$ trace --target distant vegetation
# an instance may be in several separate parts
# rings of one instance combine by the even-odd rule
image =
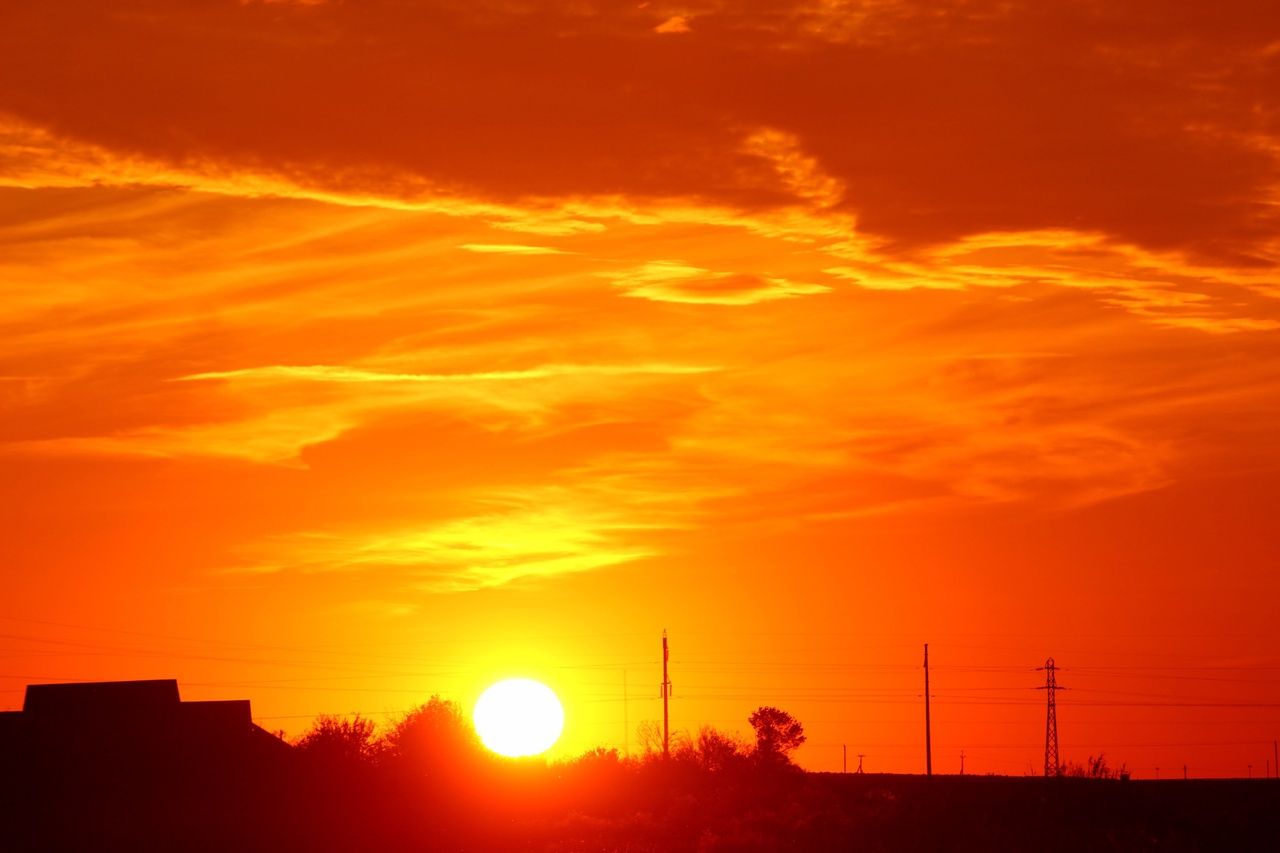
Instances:
[[[373,721],[358,714],[347,717],[321,715],[306,732],[291,741],[294,747],[318,767],[331,770],[346,767],[384,768],[401,773],[418,773],[474,771],[484,765],[513,766],[513,761],[493,754],[483,747],[465,711],[454,701],[436,696],[397,718],[381,731]],[[797,771],[791,755],[805,742],[802,724],[788,713],[773,707],[761,707],[748,718],[756,736],[754,743],[704,724],[694,737],[685,732],[671,733],[666,764],[718,773]],[[596,749],[562,764],[569,767],[582,762],[608,762],[639,769],[664,760],[661,728],[648,720],[638,727],[640,750],[636,757],[623,758],[616,750]]]

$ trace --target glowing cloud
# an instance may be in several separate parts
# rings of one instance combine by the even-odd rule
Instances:
[[[831,288],[821,285],[800,283],[781,278],[746,274],[719,273],[673,261],[655,261],[628,270],[600,274],[614,280],[616,286],[630,296],[658,301],[728,305],[745,305],[828,292]]]
[[[686,17],[677,15],[670,18],[654,28],[654,32],[662,34],[678,34],[692,32]]]
[[[404,592],[454,593],[504,585],[515,581],[588,571],[656,555],[654,548],[627,541],[627,533],[646,529],[646,525],[618,507],[611,508],[565,490],[545,490],[534,499],[516,499],[516,505],[469,517],[388,532],[296,534],[258,543],[254,550],[262,556],[236,570],[255,573],[399,570]]]
[[[465,250],[478,253],[529,255],[566,254],[563,250],[547,247],[538,246],[503,244],[465,244],[458,247]]]

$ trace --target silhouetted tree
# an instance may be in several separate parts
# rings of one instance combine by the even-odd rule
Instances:
[[[663,752],[663,736],[661,724],[652,720],[644,720],[637,725],[636,729],[639,751],[642,759],[646,761],[651,760],[655,757],[661,757]]]
[[[347,762],[351,763],[372,762],[379,754],[382,744],[376,735],[376,723],[357,714],[348,719],[333,715],[320,715],[309,729],[292,744],[305,753],[325,762]]]
[[[385,737],[385,759],[390,763],[413,772],[456,772],[472,767],[487,754],[479,739],[472,722],[456,701],[444,699],[434,694],[429,701],[411,710],[394,722]]]
[[[700,728],[694,747],[697,763],[704,769],[716,772],[723,772],[731,769],[745,761],[749,748],[742,740],[733,735],[722,732],[709,725],[705,725]]]
[[[756,744],[754,755],[757,762],[764,767],[791,766],[790,754],[806,740],[802,725],[789,714],[774,707],[765,706],[758,709],[750,716],[749,721],[756,733]]]
[[[638,724],[637,729],[641,761],[648,762],[663,757],[663,732],[661,723],[649,719]],[[684,731],[669,731],[668,750],[671,757],[679,761],[692,761],[694,748],[689,734]]]

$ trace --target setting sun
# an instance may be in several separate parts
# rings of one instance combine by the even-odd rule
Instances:
[[[547,750],[558,740],[564,726],[564,711],[556,695],[542,683],[528,679],[509,679],[495,684],[486,690],[477,701],[473,714],[476,729],[486,747],[497,753],[512,757],[537,755]]]

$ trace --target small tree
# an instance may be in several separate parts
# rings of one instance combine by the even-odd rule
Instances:
[[[1068,761],[1063,764],[1060,775],[1070,777],[1104,779],[1118,778],[1123,774],[1127,775],[1127,768],[1124,764],[1117,770],[1110,768],[1104,752],[1096,756],[1089,756],[1084,764]]]
[[[351,763],[372,762],[380,751],[381,743],[376,736],[376,725],[373,721],[355,714],[348,718],[331,715],[320,715],[310,728],[293,743],[295,747],[322,761]]]
[[[636,732],[639,744],[640,760],[645,763],[661,760],[664,756],[663,741],[664,736],[661,722],[646,720],[637,725]],[[687,731],[669,731],[668,744],[669,757],[678,761],[693,760],[694,746]]]
[[[660,723],[652,720],[644,720],[637,725],[636,732],[640,754],[645,761],[651,761],[657,758],[661,758],[663,753],[663,731]]]
[[[758,709],[750,716],[749,721],[756,733],[756,745],[754,755],[757,762],[763,766],[770,767],[792,766],[790,754],[806,741],[802,725],[789,714],[774,707],[765,706]]]

